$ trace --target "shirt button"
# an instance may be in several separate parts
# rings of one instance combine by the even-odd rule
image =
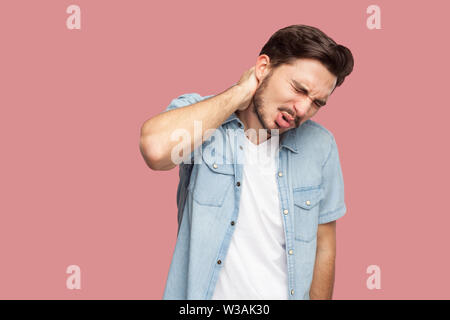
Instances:
[[[292,294],[290,295],[294,295],[294,289],[292,289],[290,293]]]
[[[240,123],[238,123],[238,126],[242,128],[242,124]]]
[[[307,204],[309,206],[311,203],[308,199],[306,202],[306,206]]]
[[[291,248],[289,251],[290,256],[291,255],[293,254],[293,250]]]
[[[233,221],[231,221],[231,225],[234,226],[235,224],[235,222]]]
[[[282,212],[286,215],[288,214],[288,210],[286,209]]]
[[[217,164],[213,164],[213,167],[216,168],[218,167]]]
[[[282,172],[279,172],[278,175],[279,176],[281,177],[283,175]]]
[[[243,149],[242,145],[241,144],[239,147],[242,151]]]
[[[220,266],[221,262],[221,261],[220,258],[217,262],[217,264],[219,264]]]
[[[238,186],[240,186],[240,182],[239,181],[235,184]]]

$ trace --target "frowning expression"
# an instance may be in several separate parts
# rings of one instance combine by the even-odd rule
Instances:
[[[296,60],[291,64],[283,64],[274,69],[269,69],[265,76],[262,80],[253,97],[253,104],[258,118],[265,129],[279,129],[280,134],[288,130],[298,127],[304,122],[314,116],[319,110],[325,106],[329,97],[334,90],[337,78],[318,60],[301,58]]]

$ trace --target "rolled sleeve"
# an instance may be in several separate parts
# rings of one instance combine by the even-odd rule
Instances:
[[[344,185],[343,176],[340,163],[338,149],[334,137],[331,140],[331,145],[328,157],[322,168],[322,188],[324,192],[324,196],[320,203],[319,220],[319,224],[327,223],[336,220],[346,214],[346,207],[344,199]]]

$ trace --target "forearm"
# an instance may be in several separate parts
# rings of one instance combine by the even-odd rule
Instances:
[[[215,96],[188,106],[164,112],[146,121],[141,128],[141,137],[140,144],[143,155],[159,161],[158,167],[173,167],[174,165],[171,159],[171,152],[176,145],[183,150],[193,150],[202,144],[204,140],[208,139],[214,129],[218,128],[230,115],[245,103],[249,101],[248,93],[241,86],[235,85],[225,91]],[[171,135],[176,129],[181,129],[185,132],[187,132],[190,139],[172,140]],[[194,121],[199,121],[201,124],[201,130],[194,130]]]
[[[335,269],[335,250],[332,248],[322,249],[318,248],[315,262],[313,279],[311,284],[310,293],[310,300],[325,300],[332,299],[333,289],[334,285]]]

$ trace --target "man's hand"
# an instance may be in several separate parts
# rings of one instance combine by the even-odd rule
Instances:
[[[246,109],[248,107],[259,84],[259,82],[255,74],[255,66],[245,71],[236,85],[237,86],[241,87],[246,94],[245,95],[246,97],[244,101],[238,106],[237,110],[241,111]]]
[[[218,128],[231,114],[237,110],[243,110],[248,107],[258,86],[258,81],[255,75],[255,66],[244,73],[238,83],[232,86],[223,92],[210,98],[165,112],[163,112],[145,121],[141,128],[140,146],[140,150],[148,166],[154,170],[169,170],[175,167],[176,163],[172,161],[172,151],[177,145],[182,151],[187,150],[191,153],[213,134],[214,130]],[[177,140],[171,138],[174,131],[180,129],[187,133],[188,139]],[[200,121],[202,125],[200,130],[194,130],[194,125],[195,121]],[[183,153],[182,157],[187,157],[190,155]]]

